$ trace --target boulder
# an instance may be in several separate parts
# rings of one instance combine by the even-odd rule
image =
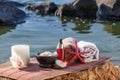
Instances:
[[[61,7],[59,7],[57,11],[55,13],[56,15],[61,16],[70,16],[75,17],[73,16],[77,17],[86,18],[92,17],[96,17],[96,13],[97,9],[96,1],[94,0],[76,0],[72,2],[67,4],[61,5]]]
[[[50,1],[41,3],[37,4],[31,5],[26,6],[26,9],[33,11],[37,14],[40,15],[49,15],[54,14],[54,13],[57,9],[57,5],[53,2],[48,2]]]
[[[67,4],[64,4],[58,8],[55,13],[55,15],[60,16],[60,17],[63,16],[74,16],[78,15],[78,10],[76,8],[71,5]]]
[[[108,7],[113,8],[114,3],[115,5],[116,0],[96,0],[96,3],[99,8],[102,4],[104,4],[108,6]]]
[[[13,1],[5,0],[0,0],[0,4],[2,2],[4,2],[9,5],[12,5],[18,7],[23,7],[24,5],[24,4]]]
[[[99,8],[97,12],[97,18],[100,20],[106,20],[108,17],[113,16],[113,12],[111,7],[106,6],[105,4],[101,4],[101,6]]]
[[[120,18],[120,0],[117,0],[113,7],[113,11],[115,16]]]
[[[107,0],[107,3],[104,3],[105,0],[104,1],[102,0],[98,0],[101,1],[101,4],[99,4],[97,12],[97,18],[100,20],[120,20],[120,0]],[[103,1],[103,2],[102,3],[102,1]],[[113,3],[112,4],[112,2],[113,2]],[[98,3],[97,2],[97,4],[98,4]]]
[[[13,4],[11,0],[11,2],[7,1],[9,2],[5,1],[0,1],[0,24],[11,25],[15,25],[25,22],[24,19],[26,15],[25,12],[17,8],[17,6],[21,6],[17,4],[19,4],[20,3],[16,4],[18,2],[13,2]]]

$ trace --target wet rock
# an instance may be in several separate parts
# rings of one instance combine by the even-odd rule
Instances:
[[[14,5],[12,6],[20,7],[24,6],[24,4],[13,1],[5,0],[0,0],[0,4],[2,2],[4,2],[9,5]]]
[[[103,19],[104,20],[108,18],[109,16],[110,18],[110,14],[112,16],[113,15],[112,8],[105,5],[106,4],[101,4],[100,8],[98,9],[97,14],[98,19],[101,19],[99,20]]]
[[[74,16],[83,18],[96,17],[96,13],[97,9],[96,1],[94,0],[76,0],[70,3],[66,4],[65,4],[58,8],[58,9],[55,14],[59,16],[72,16],[73,17]]]
[[[58,7],[60,8],[56,10],[55,15],[64,16],[62,15],[67,16],[76,16],[78,14],[78,10],[74,7],[73,6],[68,4],[66,4],[62,5],[61,7]]]
[[[26,15],[25,12],[17,8],[17,7],[19,3],[17,5],[16,3],[18,2],[13,2],[13,4],[11,0],[11,2],[7,1],[9,2],[5,1],[0,1],[0,24],[9,25],[16,25],[24,22],[24,19]],[[19,6],[20,6],[20,5],[19,4]]]
[[[120,20],[120,0],[107,0],[108,1],[107,4],[103,3],[100,6],[97,7],[99,7],[97,12],[97,17],[99,20]],[[113,1],[113,3],[111,3]],[[102,0],[101,0],[102,1]],[[114,3],[114,4],[113,4]]]
[[[56,12],[57,6],[54,2],[45,2],[43,3],[42,3],[31,5],[26,6],[26,9],[33,11],[37,14],[42,15],[49,15],[54,14],[55,10]]]
[[[113,7],[113,11],[115,16],[120,18],[120,0],[117,0]]]
[[[102,4],[104,4],[109,7],[112,8],[113,8],[114,3],[115,5],[116,0],[96,0],[96,3],[99,8]]]

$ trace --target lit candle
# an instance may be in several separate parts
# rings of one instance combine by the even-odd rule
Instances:
[[[13,67],[16,68],[20,68],[27,67],[30,61],[30,49],[29,45],[15,45],[11,46],[11,55],[10,60],[12,64]]]

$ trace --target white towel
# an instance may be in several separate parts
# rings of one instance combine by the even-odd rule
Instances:
[[[80,55],[84,60],[85,62],[89,62],[98,60],[99,58],[99,51],[97,47],[94,43],[85,41],[79,41],[78,43],[78,47],[80,52],[88,52],[85,54],[80,54]]]
[[[64,46],[64,48],[69,48],[70,47],[74,49],[75,49],[75,38],[69,37],[66,38],[62,40],[64,41],[62,41]],[[57,45],[57,49],[61,48],[60,47],[60,41]]]

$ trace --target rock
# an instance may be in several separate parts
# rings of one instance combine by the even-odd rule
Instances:
[[[101,4],[99,4],[97,14],[97,18],[100,20],[120,20],[120,0],[107,0],[105,4],[105,0],[104,1],[102,0],[98,0],[101,1]],[[102,3],[102,1],[103,1],[103,2]],[[98,2],[97,3],[98,5]],[[112,4],[112,2],[113,2],[113,3]]]
[[[2,2],[4,2],[9,5],[14,5],[12,6],[20,7],[24,6],[24,4],[13,1],[4,0],[0,0],[0,4]]]
[[[1,2],[0,3],[0,23],[7,25],[15,25],[25,22],[24,19],[26,15],[25,12],[17,8],[16,6],[18,6],[18,4],[15,5],[16,2],[12,2],[14,3],[10,2],[10,3],[6,1],[5,2],[3,1]]]
[[[115,16],[120,18],[120,0],[117,0],[113,7],[113,11]]]
[[[63,4],[63,5],[59,7],[60,8],[56,10],[55,15],[57,15],[61,17],[62,16],[76,16],[78,11],[77,11],[76,7],[75,9],[72,5],[67,4]]]
[[[101,4],[100,8],[98,9],[97,14],[98,19],[100,19],[101,21],[101,19],[105,20],[111,15],[112,16],[113,15],[112,8],[105,5],[106,4]]]
[[[58,9],[55,14],[59,16],[66,16],[79,17],[83,18],[96,17],[97,6],[95,1],[93,0],[76,0],[68,4],[65,4],[58,8]]]
[[[108,6],[108,7],[113,8],[114,3],[115,5],[116,0],[96,0],[96,3],[99,8],[102,4],[104,4]]]
[[[55,10],[56,12],[57,6],[54,2],[45,2],[43,3],[42,3],[31,5],[26,6],[26,9],[33,11],[37,14],[42,15],[49,15],[54,14]]]

